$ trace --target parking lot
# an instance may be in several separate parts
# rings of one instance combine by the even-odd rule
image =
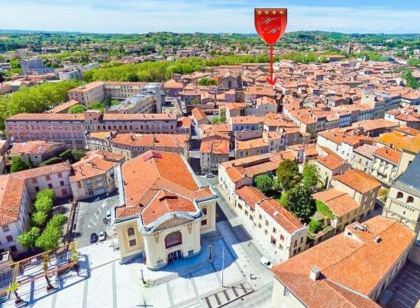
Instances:
[[[93,200],[83,201],[79,202],[76,211],[75,225],[73,227],[73,237],[77,242],[79,247],[83,247],[89,245],[90,234],[94,233],[98,234],[102,231],[106,231],[108,236],[112,238],[113,233],[111,224],[106,224],[102,221],[106,216],[107,211],[112,211],[113,208],[118,205],[118,195],[117,195],[106,198],[94,198]]]

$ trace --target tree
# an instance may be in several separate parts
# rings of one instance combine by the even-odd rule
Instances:
[[[41,233],[41,230],[37,227],[32,227],[29,231],[21,233],[17,238],[17,242],[21,245],[26,248],[31,249],[35,247],[35,243]]]
[[[57,249],[59,245],[59,242],[63,234],[63,227],[67,219],[64,215],[60,214],[55,214],[47,224],[46,228],[44,230],[36,241],[35,246],[44,249],[45,251]]]
[[[18,304],[22,302],[22,300],[19,296],[17,292],[17,291],[20,287],[20,284],[18,282],[14,281],[13,281],[7,289],[8,292],[14,293],[14,294],[16,298],[15,303]]]
[[[86,155],[86,151],[76,149],[72,149],[71,152],[72,158],[73,156],[73,161],[76,162],[80,160]]]
[[[140,81],[138,75],[135,73],[130,73],[129,75],[128,73],[127,80],[131,82],[136,82]]]
[[[47,188],[39,191],[36,195],[36,199],[41,198],[45,198],[54,199],[55,195],[55,193],[53,189]]]
[[[321,222],[317,220],[311,220],[308,226],[308,230],[313,234],[315,234],[322,230],[323,226],[322,222]]]
[[[85,112],[88,109],[83,105],[80,104],[70,107],[67,113],[73,114],[77,114]]]
[[[276,172],[278,184],[282,190],[286,190],[287,191],[294,187],[300,180],[300,176],[298,170],[298,165],[296,161],[292,161],[287,159],[281,162],[278,167]]]
[[[302,181],[303,185],[311,190],[315,190],[313,189],[320,183],[318,170],[317,169],[315,165],[310,164],[306,163],[304,166],[302,174]]]
[[[309,221],[315,210],[315,204],[312,198],[311,191],[303,185],[298,185],[292,189],[289,193],[288,200],[288,209],[294,213],[298,217],[307,223]]]
[[[263,174],[255,177],[254,180],[256,187],[261,191],[266,194],[267,193],[272,189],[273,182],[272,178],[268,175],[267,174]]]
[[[79,85],[79,82],[72,80],[70,81],[65,81],[54,83],[45,83],[40,85],[28,87],[22,87],[17,91],[7,95],[0,96],[0,128],[4,128],[4,122],[6,118],[12,115],[23,112],[34,113],[40,113],[45,111],[68,99],[67,91]]]
[[[198,85],[202,86],[206,86],[215,85],[217,84],[216,80],[215,80],[211,78],[207,78],[205,77],[203,78],[198,81]]]
[[[30,168],[29,164],[25,162],[22,158],[23,157],[18,156],[14,156],[13,158],[12,156],[11,171],[11,172],[15,172],[28,169]]]
[[[39,227],[43,227],[45,224],[47,220],[48,215],[47,212],[41,211],[37,211],[32,214],[32,221],[35,226]]]
[[[35,203],[35,209],[40,212],[48,213],[52,210],[53,206],[53,200],[50,198],[46,196],[40,196],[42,197],[37,197]]]
[[[105,104],[104,104],[100,102],[93,102],[89,104],[88,103],[87,109],[92,110],[98,110],[102,112],[105,111]]]
[[[288,207],[289,199],[289,193],[287,191],[283,191],[282,190],[280,199],[279,201],[284,207]]]

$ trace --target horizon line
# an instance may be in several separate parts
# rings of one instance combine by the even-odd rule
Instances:
[[[98,34],[113,35],[136,35],[155,34],[160,33],[183,34],[207,34],[230,35],[252,35],[258,36],[258,33],[244,32],[206,32],[202,31],[190,32],[177,32],[165,30],[166,31],[159,31],[137,32],[87,32],[83,31],[61,30],[49,30],[27,29],[0,29],[0,32],[6,32],[14,33],[18,32],[41,33],[65,33],[88,34],[93,34],[100,35]],[[341,32],[337,31],[315,30],[297,30],[293,31],[287,31],[284,33],[309,32],[334,33],[348,35],[356,35],[360,34],[365,35],[416,35],[420,36],[420,32],[408,32],[396,33],[374,32]]]

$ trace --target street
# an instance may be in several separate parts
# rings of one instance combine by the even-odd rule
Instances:
[[[112,224],[105,225],[103,221],[108,210],[112,211],[113,208],[118,205],[118,195],[114,196],[103,199],[96,198],[89,201],[80,201],[77,206],[75,224],[73,227],[73,234],[79,247],[90,245],[90,234],[94,233],[98,234],[102,231],[106,231],[108,237],[112,235]]]

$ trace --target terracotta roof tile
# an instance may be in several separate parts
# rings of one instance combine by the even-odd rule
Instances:
[[[370,191],[381,186],[381,183],[371,176],[360,170],[349,169],[342,174],[334,176],[333,179],[338,181],[355,190],[361,193],[365,193]]]
[[[363,223],[367,227],[367,231],[363,231],[354,227],[357,223],[352,224],[347,227],[345,232],[317,245],[274,267],[273,271],[276,277],[301,301],[307,306],[312,307],[378,307],[373,301],[368,300],[368,296],[372,296],[383,280],[396,263],[411,246],[415,238],[415,233],[396,221],[379,215]],[[321,276],[315,280],[309,279],[309,274],[314,265],[320,270]],[[347,235],[347,231],[351,233],[351,237]]]

